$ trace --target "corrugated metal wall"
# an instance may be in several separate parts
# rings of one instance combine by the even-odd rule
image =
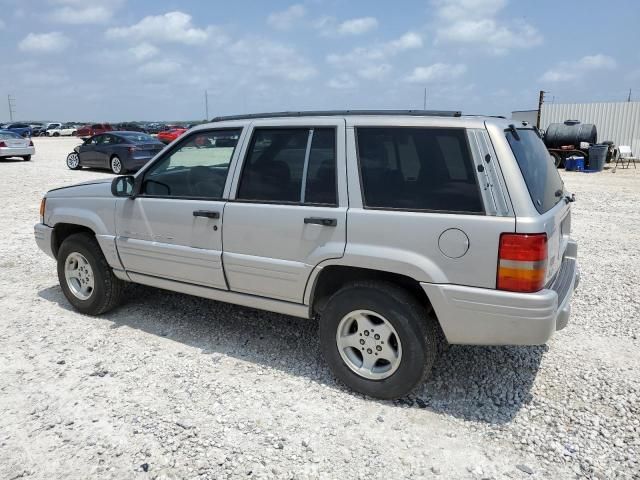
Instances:
[[[583,123],[591,123],[596,125],[599,142],[609,140],[618,145],[630,145],[635,156],[640,154],[640,102],[622,102],[618,103],[593,103],[571,104],[559,104],[547,103],[543,104],[541,118],[541,128],[546,129],[550,123],[562,123],[566,120],[573,119],[579,120]]]

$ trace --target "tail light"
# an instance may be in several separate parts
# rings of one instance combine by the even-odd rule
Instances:
[[[40,204],[40,212],[39,210],[40,215],[40,219],[41,223],[44,223],[44,218],[46,203],[46,197],[43,197]]]
[[[544,286],[547,267],[547,234],[519,234],[503,233],[500,238],[498,261],[497,288],[501,290],[520,292],[535,292],[541,290]]]
[[[4,141],[0,141],[0,147],[7,147],[6,143]]]

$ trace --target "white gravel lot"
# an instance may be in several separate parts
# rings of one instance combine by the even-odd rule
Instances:
[[[42,194],[50,188],[110,175],[99,171],[69,171],[64,160],[77,139],[36,138],[37,153],[31,162],[0,161],[0,479],[111,478],[115,479],[250,478],[511,478],[516,479],[601,478],[640,478],[640,169],[595,174],[563,173],[564,179],[578,199],[573,208],[573,236],[578,240],[582,279],[569,325],[543,347],[491,348],[452,346],[438,362],[430,380],[411,396],[398,402],[374,401],[352,393],[335,382],[319,354],[316,323],[132,285],[125,306],[97,319],[72,312],[58,285],[54,262],[37,249],[32,232]]]

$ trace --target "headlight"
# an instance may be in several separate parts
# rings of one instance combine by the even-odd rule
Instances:
[[[40,212],[39,210],[40,216],[40,222],[43,223],[44,223],[44,218],[46,202],[46,197],[43,197],[40,204]]]

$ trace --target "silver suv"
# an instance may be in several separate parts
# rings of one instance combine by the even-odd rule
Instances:
[[[299,317],[318,319],[321,346],[327,362],[337,377],[354,390],[379,398],[396,398],[409,392],[429,374],[441,343],[487,345],[540,345],[568,323],[571,296],[578,283],[577,246],[570,238],[572,196],[567,193],[536,128],[496,118],[463,116],[458,112],[402,111],[336,111],[332,112],[295,112],[215,118],[211,123],[197,126],[166,148],[136,174],[48,191],[41,205],[41,222],[34,227],[38,246],[57,261],[59,282],[67,299],[80,312],[96,316],[117,306],[127,281]]]

